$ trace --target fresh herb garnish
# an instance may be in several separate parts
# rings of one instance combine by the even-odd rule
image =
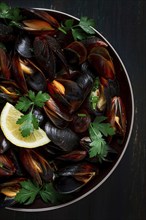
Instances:
[[[108,146],[104,138],[104,135],[106,138],[109,134],[111,136],[115,134],[115,132],[113,128],[110,123],[103,122],[106,120],[106,117],[102,116],[97,116],[94,121],[90,124],[89,131],[90,138],[91,140],[89,154],[90,157],[94,157],[97,156],[100,162],[103,160],[104,160],[108,153]]]
[[[20,9],[16,8],[12,8],[5,3],[0,3],[0,18],[7,19],[9,19],[11,21],[17,22],[23,19],[23,17],[20,13]]]
[[[52,183],[44,183],[43,186],[40,186],[33,182],[29,180],[28,180],[20,183],[21,187],[20,191],[19,191],[15,197],[15,201],[16,201],[22,204],[28,205],[33,203],[36,198],[37,197],[41,197],[42,200],[46,203],[50,202],[52,203],[56,203],[60,198],[61,197],[59,193],[57,193],[52,185]]]
[[[35,106],[39,107],[43,107],[44,103],[49,99],[49,95],[46,93],[42,93],[42,91],[40,91],[36,94],[32,91],[30,89],[27,96],[20,97],[20,98],[17,103],[15,107],[19,110],[23,112],[27,112],[30,109],[29,113],[28,113],[24,115],[20,115],[22,116],[18,119],[16,123],[21,125],[20,128],[21,133],[23,137],[27,137],[28,136],[32,133],[33,133],[34,129],[38,129],[39,128],[39,124],[38,120],[33,114],[33,110]]]
[[[84,113],[78,113],[78,116],[81,117],[85,117],[88,116]]]
[[[97,106],[98,100],[99,102],[99,97],[97,93],[98,89],[99,91],[99,87],[100,81],[99,83],[99,78],[97,77],[94,82],[93,88],[92,88],[89,99],[92,109],[95,110]]]
[[[78,24],[74,24],[74,20],[72,19],[67,19],[64,24],[61,25],[61,27],[59,27],[59,30],[66,34],[67,34],[67,32],[71,30],[73,37],[76,40],[81,40],[85,39],[90,35],[91,35],[95,34],[95,32],[93,28],[91,27],[95,27],[95,21],[92,19],[87,18],[89,17],[81,17],[81,18]]]

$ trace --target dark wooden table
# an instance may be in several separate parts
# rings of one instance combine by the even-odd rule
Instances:
[[[8,3],[12,6],[23,6],[49,8],[63,11],[78,17],[87,16],[94,19],[96,22],[97,29],[103,34],[114,47],[125,64],[131,80],[133,88],[135,100],[135,121],[132,136],[126,152],[122,160],[117,168],[107,181],[93,193],[84,199],[74,204],[64,208],[52,211],[40,213],[26,213],[11,211],[4,209],[0,209],[0,220],[7,220],[41,220],[82,220],[146,220],[146,122],[145,118],[146,108],[146,30],[146,0],[26,0],[22,1],[18,0],[5,0],[4,2]]]

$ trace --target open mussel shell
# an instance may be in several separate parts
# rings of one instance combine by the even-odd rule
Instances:
[[[63,194],[73,193],[77,191],[87,184],[93,177],[98,174],[98,168],[91,164],[87,163],[80,163],[78,164],[74,164],[61,169],[57,171],[57,177],[55,178],[54,185],[57,191]]]
[[[75,183],[75,180],[79,184],[76,188],[80,188],[80,190],[74,191],[73,196],[68,202],[65,201],[60,204],[56,206],[51,204],[43,204],[40,200],[28,207],[22,206],[16,206],[10,209],[28,212],[29,211],[36,212],[52,210],[65,207],[66,206],[74,203],[84,198],[99,188],[111,175],[118,165],[122,158],[127,148],[130,138],[132,132],[134,116],[134,104],[133,93],[131,83],[127,72],[125,68],[123,63],[113,47],[110,44],[99,32],[95,30],[97,38],[87,42],[81,42],[85,45],[88,45],[87,52],[90,53],[87,64],[93,75],[96,76],[97,69],[100,73],[101,67],[106,69],[103,76],[101,72],[101,76],[107,80],[114,80],[115,73],[120,87],[120,94],[125,106],[126,115],[127,119],[126,132],[118,153],[117,159],[109,165],[108,168],[106,167],[100,170],[99,174],[94,176],[89,182],[82,187],[80,187],[80,181],[76,180],[72,176],[61,176],[61,170],[60,173],[60,177],[58,174],[58,179],[56,178],[57,185],[56,186],[63,186],[63,183],[67,183],[67,179],[71,184],[67,184],[68,186],[72,186],[72,182]],[[52,142],[58,144],[58,148],[60,148],[59,144],[63,141],[63,134],[55,128],[50,121],[46,125],[46,131],[51,137],[53,136],[54,138]],[[51,16],[55,17],[58,21],[62,21],[63,24],[66,19],[74,19],[75,21],[79,21],[79,19],[65,13],[53,10],[48,10],[44,10],[49,13]],[[106,58],[103,54],[91,53],[90,52],[94,46],[101,46],[105,48],[109,51],[112,58],[112,62],[114,63],[114,70],[110,60]],[[72,145],[71,146],[70,151],[75,150],[78,145],[79,139],[73,147],[72,144],[74,144],[74,138],[68,143]],[[50,78],[50,82],[54,80],[54,76],[56,65],[53,68],[53,74]],[[68,144],[61,150],[67,153],[68,149]],[[67,42],[68,43],[64,42],[65,48],[70,43],[69,38]],[[43,44],[36,42],[40,46],[39,50],[43,48]],[[41,55],[38,52],[38,57],[44,57],[43,51]],[[64,153],[59,151],[59,156]],[[59,40],[59,35],[55,38]],[[114,92],[112,96],[114,97],[116,93]],[[67,191],[72,191],[72,189],[67,189]],[[60,134],[61,136],[61,140],[59,143]],[[91,64],[95,65],[93,69]],[[96,64],[100,64],[97,68]],[[39,65],[44,65],[43,62]],[[59,149],[55,149],[56,152]],[[60,184],[58,183],[60,178]],[[54,147],[52,146],[51,151]],[[54,62],[54,57],[52,62]],[[97,57],[99,59],[97,62]],[[115,143],[119,146],[117,142]],[[37,16],[34,18],[38,18]],[[59,191],[60,187],[58,187]],[[42,9],[39,10],[42,11]],[[63,189],[60,190],[63,191]]]
[[[16,203],[15,199],[14,199],[16,195],[19,191],[21,187],[20,184],[21,182],[25,180],[25,178],[16,178],[12,179],[6,182],[0,184],[0,208],[4,207],[8,207],[8,206],[10,207],[16,204]]]

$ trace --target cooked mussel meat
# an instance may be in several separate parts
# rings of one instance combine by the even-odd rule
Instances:
[[[16,178],[12,180],[10,180],[8,181],[0,184],[0,207],[8,207],[13,205],[16,204],[16,200],[14,199],[16,195],[19,191],[21,188],[21,187],[20,183],[26,179],[24,178]]]

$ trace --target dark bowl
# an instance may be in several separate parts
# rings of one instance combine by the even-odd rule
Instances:
[[[96,190],[110,177],[113,172],[117,167],[119,163],[122,159],[125,152],[128,146],[132,131],[134,118],[134,101],[132,88],[130,80],[128,74],[124,65],[122,61],[117,53],[110,43],[109,43],[107,39],[105,39],[96,29],[96,35],[99,37],[108,44],[110,53],[113,59],[115,68],[116,76],[119,82],[120,86],[120,95],[124,103],[126,111],[127,123],[127,128],[125,137],[123,142],[121,146],[120,144],[120,149],[118,157],[115,161],[115,162],[110,164],[110,165],[104,167],[98,176],[95,178],[88,184],[79,191],[81,192],[76,193],[72,199],[67,202],[65,202],[61,204],[55,206],[50,204],[45,204],[41,201],[40,200],[36,200],[32,205],[28,206],[16,205],[12,207],[9,207],[8,209],[17,211],[32,212],[39,212],[53,210],[65,207],[78,201],[84,198],[95,191]],[[59,21],[63,21],[69,18],[70,18],[74,19],[78,21],[79,19],[75,17],[65,13],[59,11],[48,9],[39,9],[41,10],[45,10],[47,11]]]

